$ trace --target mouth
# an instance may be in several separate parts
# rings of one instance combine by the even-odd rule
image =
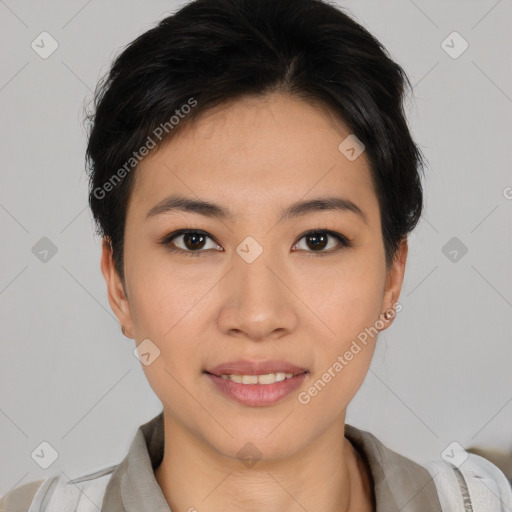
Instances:
[[[242,381],[234,380],[239,383],[254,384],[258,382],[264,384],[273,378],[277,379],[278,382],[309,371],[305,368],[288,362],[283,360],[233,360],[218,365],[212,368],[205,369],[204,372],[218,377],[227,378],[235,378],[242,377]],[[258,381],[261,376],[262,382]],[[255,376],[258,380],[254,380]],[[243,379],[245,376],[245,383]]]
[[[308,369],[280,360],[255,361],[239,360],[224,363],[208,370],[202,370],[205,375],[213,385],[213,389],[219,392],[225,397],[248,406],[267,406],[272,405],[293,393],[301,386],[309,373]]]
[[[281,382],[299,375],[309,373],[306,369],[305,371],[297,373],[288,373],[282,372],[262,374],[258,375],[246,374],[222,374],[218,375],[205,371],[204,373],[237,383],[237,384],[252,385],[256,384],[267,385],[273,384],[277,382]]]

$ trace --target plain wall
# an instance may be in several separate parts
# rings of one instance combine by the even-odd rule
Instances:
[[[42,3],[8,0],[0,3],[1,73],[0,85],[1,151],[0,223],[2,232],[2,263],[0,267],[0,314],[1,330],[0,387],[0,495],[24,483],[61,471],[72,478],[122,461],[138,426],[162,410],[133,354],[135,342],[123,336],[108,301],[99,263],[100,246],[87,205],[87,181],[84,169],[85,131],[82,123],[84,106],[91,101],[91,92],[118,50],[181,4],[169,1],[49,1]],[[410,241],[409,257],[400,301],[404,306],[392,326],[380,335],[375,356],[365,382],[349,407],[347,423],[372,432],[387,446],[419,462],[438,457],[449,443],[512,450],[512,150],[511,1],[358,0],[341,3],[386,46],[392,57],[405,68],[414,86],[414,97],[407,105],[412,133],[427,158],[424,216]],[[59,458],[45,471],[36,464],[30,454],[44,440],[58,451]],[[30,46],[42,31],[48,31],[60,46],[51,56],[43,60]],[[446,53],[441,43],[456,30],[470,45],[457,59]],[[46,236],[58,250],[45,264],[34,255],[33,247]],[[468,252],[452,262],[452,238]],[[454,40],[454,52],[462,41]]]

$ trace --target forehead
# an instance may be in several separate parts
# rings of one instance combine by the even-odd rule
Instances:
[[[140,216],[169,194],[179,194],[229,205],[230,210],[242,216],[261,214],[261,209],[269,210],[297,200],[324,195],[340,195],[358,203],[371,216],[378,208],[368,162],[364,152],[354,160],[349,160],[338,146],[351,134],[346,126],[321,106],[279,92],[260,97],[245,97],[203,114],[191,123],[186,125],[155,152],[146,157],[138,166],[128,212]]]

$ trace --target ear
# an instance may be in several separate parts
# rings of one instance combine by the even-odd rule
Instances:
[[[113,251],[109,239],[104,237],[102,243],[101,268],[107,287],[108,300],[113,311],[118,319],[121,326],[125,328],[125,335],[130,338],[132,337],[132,323],[129,305],[125,292],[122,281],[115,267],[113,257]]]
[[[386,324],[386,328],[390,326],[394,319],[398,310],[399,312],[401,308],[395,305],[398,301],[400,294],[404,276],[407,256],[408,252],[408,245],[407,238],[403,237],[399,245],[392,263],[387,273],[385,288],[383,297],[382,312],[381,318],[383,319]],[[390,317],[387,321],[384,315],[386,312],[390,312]]]

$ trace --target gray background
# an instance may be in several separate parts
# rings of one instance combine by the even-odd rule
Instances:
[[[0,192],[0,220],[2,232],[2,262],[0,270],[1,355],[0,360],[0,495],[19,485],[61,471],[70,478],[121,462],[138,427],[162,410],[133,354],[134,341],[123,337],[108,303],[104,281],[99,268],[100,242],[93,234],[93,222],[87,207],[87,182],[84,170],[85,131],[81,121],[95,84],[119,49],[180,5],[170,1],[60,1],[37,2],[0,0],[1,74],[0,84],[2,185]],[[414,85],[414,100],[407,105],[412,132],[428,159],[425,214],[412,239],[401,301],[404,307],[391,328],[381,334],[368,377],[350,406],[346,422],[370,431],[391,448],[419,462],[438,457],[450,442],[512,451],[512,220],[512,152],[511,1],[357,0],[342,4],[385,45],[394,59],[404,67]],[[40,468],[30,455],[44,440],[51,444],[60,455],[47,470]],[[60,46],[51,56],[43,60],[30,46],[42,31],[48,31]],[[470,45],[457,59],[447,54],[441,43],[456,30]],[[45,236],[58,248],[42,262],[31,249]],[[445,245],[455,236],[460,248]],[[455,52],[461,44],[447,40]],[[469,250],[463,256],[461,243]]]

